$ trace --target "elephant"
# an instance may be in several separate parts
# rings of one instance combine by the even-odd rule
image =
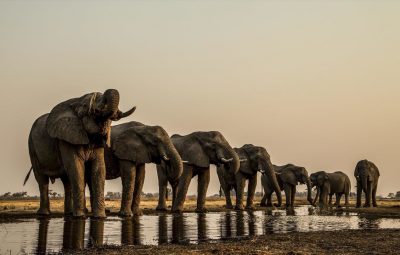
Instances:
[[[183,207],[190,182],[192,178],[198,175],[198,195],[196,212],[206,212],[205,204],[206,194],[210,180],[210,164],[218,165],[225,164],[227,169],[233,174],[237,172],[239,168],[239,157],[220,132],[216,131],[199,131],[183,136],[176,134],[171,137],[172,142],[180,155],[184,164],[183,165],[183,171],[178,184],[178,190],[172,206],[172,212],[182,213]],[[167,171],[163,169],[164,165],[162,163],[158,172],[159,176],[165,174]],[[158,185],[165,187],[166,183],[165,181]],[[162,176],[158,179],[168,179]]]
[[[373,207],[377,207],[376,198],[376,194],[379,176],[381,175],[377,167],[373,162],[366,160],[362,160],[357,163],[354,173],[354,175],[357,181],[357,199],[356,206],[358,209],[361,205],[361,201],[362,191],[365,195],[365,202],[364,207],[371,207],[371,198]]]
[[[106,180],[115,179],[121,177],[122,185],[122,196],[120,214],[121,216],[128,217],[141,214],[139,207],[142,190],[145,177],[145,163],[163,164],[166,177],[175,184],[183,172],[183,167],[181,158],[174,146],[167,132],[161,126],[150,126],[137,122],[132,121],[111,127],[111,146],[110,150],[106,150]]]
[[[226,198],[226,208],[232,209],[232,204],[230,192],[233,188],[236,192],[236,204],[235,208],[238,210],[243,210],[243,206],[242,202],[244,193],[245,183],[248,179],[248,189],[246,209],[254,209],[253,203],[257,182],[257,174],[259,171],[266,174],[271,182],[271,187],[276,193],[278,198],[278,202],[277,206],[281,206],[281,192],[279,184],[277,180],[273,166],[270,160],[270,156],[265,148],[250,144],[246,144],[239,148],[234,148],[240,159],[240,167],[238,172],[234,175],[225,169],[225,165],[221,165],[217,167],[217,171],[220,182]]]
[[[298,183],[305,184],[307,185],[307,199],[310,204],[314,203],[311,196],[311,182],[307,170],[303,167],[298,166],[291,164],[285,164],[287,165],[279,166],[273,165],[278,181],[281,190],[285,191],[286,201],[286,206],[287,208],[295,206],[294,205],[296,191],[296,187]],[[265,194],[264,195],[261,201],[260,206],[272,206],[271,199],[272,194],[274,190],[271,185],[271,182],[269,178],[266,174],[262,174],[261,179]]]
[[[63,102],[54,107],[49,114],[44,114],[34,122],[29,135],[29,153],[32,166],[25,179],[24,186],[33,170],[40,192],[40,207],[37,214],[42,215],[50,215],[50,207],[48,193],[49,180],[54,182],[56,178],[60,178],[64,185],[65,193],[65,201],[64,210],[66,214],[71,214],[76,217],[85,217],[85,172],[89,172],[93,177],[91,181],[92,190],[91,195],[93,202],[93,216],[101,218],[105,217],[104,191],[105,173],[104,146],[111,141],[109,137],[111,122],[129,116],[135,111],[135,107],[124,113],[118,109],[120,96],[118,91],[114,89],[108,89],[102,94],[98,92],[90,93],[78,98],[74,98]]]
[[[319,203],[320,207],[325,207],[331,204],[333,194],[337,195],[336,196],[336,207],[340,208],[340,200],[342,195],[345,195],[345,205],[348,206],[349,204],[349,196],[351,188],[350,178],[344,173],[340,171],[337,171],[333,173],[328,173],[324,171],[321,171],[310,174],[310,178],[312,186],[317,188],[317,193],[313,202],[314,206],[319,196]],[[328,194],[329,196],[329,204],[328,201]]]

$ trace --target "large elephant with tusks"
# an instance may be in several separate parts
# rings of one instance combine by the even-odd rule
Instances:
[[[189,185],[193,177],[198,176],[198,195],[196,212],[206,212],[205,204],[206,194],[210,180],[210,164],[218,165],[223,164],[233,173],[236,173],[239,168],[239,157],[220,132],[214,131],[204,132],[198,131],[184,136],[178,135],[173,135],[171,138],[172,142],[182,159],[183,165],[183,172],[179,180],[178,191],[173,203],[172,210],[174,212],[182,212]],[[162,164],[159,172],[158,170],[158,174],[163,174],[167,173],[167,170],[162,170],[163,165]],[[163,185],[167,185],[165,181]]]
[[[91,182],[92,190],[91,195],[93,203],[92,207],[93,217],[105,217],[104,188],[106,170],[104,156],[104,146],[110,142],[109,136],[111,122],[128,116],[134,112],[135,107],[124,113],[118,109],[120,96],[117,90],[109,89],[102,93],[90,93],[78,98],[74,98],[63,102],[54,107],[51,112],[40,117],[33,124],[29,137],[29,151],[32,167],[25,179],[25,184],[32,170],[39,186],[40,194],[40,207],[37,213],[41,215],[50,215],[50,207],[48,193],[49,180],[53,181],[57,178],[61,178],[65,189],[65,213],[78,217],[85,216],[85,172],[89,171],[92,176]]]

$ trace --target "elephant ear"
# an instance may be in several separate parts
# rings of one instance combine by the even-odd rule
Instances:
[[[297,179],[295,174],[291,171],[287,169],[283,169],[281,173],[278,173],[278,174],[280,178],[283,183],[287,183],[293,185],[297,185]]]
[[[82,145],[89,144],[89,139],[81,120],[78,116],[74,109],[73,105],[77,104],[82,99],[76,98],[61,103],[54,107],[50,113],[46,123],[46,128],[48,133],[50,137],[59,139],[75,145]]]
[[[199,142],[198,143],[197,139],[192,138],[187,141],[185,141],[181,155],[182,155],[182,160],[186,161],[190,164],[201,167],[209,167],[210,163],[209,158],[206,154]]]
[[[329,180],[329,177],[326,175],[319,175],[317,178],[317,182],[319,186],[322,186],[325,182],[325,181]]]
[[[116,157],[123,160],[127,160],[139,163],[151,163],[151,157],[149,153],[145,143],[144,143],[142,138],[138,135],[134,128],[131,128],[121,133],[116,137],[112,136],[111,143],[112,148]]]

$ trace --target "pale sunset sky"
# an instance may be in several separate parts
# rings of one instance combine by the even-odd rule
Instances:
[[[187,134],[194,131],[219,130],[235,148],[247,143],[263,146],[269,151],[273,164],[293,163],[305,167],[309,173],[321,170],[331,172],[341,170],[349,175],[355,192],[354,168],[358,160],[367,159],[376,163],[381,173],[377,194],[383,195],[400,190],[400,1],[0,1],[0,105],[2,142],[0,148],[0,193],[23,191],[38,195],[38,188],[33,175],[25,187],[21,186],[30,166],[27,142],[29,131],[34,120],[61,101],[95,91],[103,92],[107,88],[119,89],[121,96],[121,111],[137,104],[137,110],[130,119],[164,127],[169,134]],[[155,166],[148,164],[144,192],[158,192]],[[218,177],[213,166],[208,195],[217,193],[219,189]],[[106,191],[121,191],[120,180],[106,181]],[[50,189],[62,192],[61,184],[58,180]],[[194,194],[197,184],[192,181],[189,193]],[[261,190],[260,182],[256,191]]]

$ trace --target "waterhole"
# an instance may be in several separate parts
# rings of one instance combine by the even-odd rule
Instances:
[[[277,233],[317,231],[330,231],[352,229],[377,229],[400,228],[400,219],[360,216],[354,213],[337,213],[329,215],[320,215],[313,207],[301,206],[290,212],[283,210],[264,211],[222,212],[202,214],[186,213],[180,215],[170,214],[147,215],[125,219],[121,219],[117,217],[109,217],[105,220],[60,218],[46,219],[31,219],[16,223],[0,223],[0,254],[13,254],[58,252],[66,250],[80,249],[107,244],[111,245],[157,245],[174,243],[178,244],[195,243],[272,234]]]

